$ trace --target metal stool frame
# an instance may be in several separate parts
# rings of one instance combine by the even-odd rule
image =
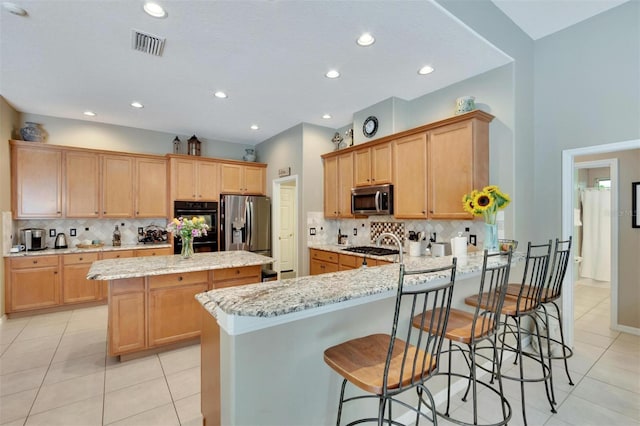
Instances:
[[[340,425],[344,403],[370,398],[378,399],[378,416],[355,420],[348,425],[374,421],[378,424],[402,425],[392,417],[392,402],[416,412],[416,426],[422,416],[437,425],[437,415],[432,408],[430,415],[422,411],[422,404],[430,408],[435,406],[434,399],[424,382],[438,372],[440,356],[451,303],[457,262],[455,257],[450,266],[424,270],[407,271],[404,264],[400,264],[398,287],[395,304],[394,317],[390,334],[378,334],[350,340],[325,350],[324,357],[326,363],[344,378],[342,383],[336,425]],[[378,366],[382,377],[376,376],[376,386],[360,382],[358,375],[363,364]],[[423,329],[416,329],[410,325],[414,315],[429,309],[439,309],[441,314],[433,317]],[[417,284],[405,285],[405,279],[410,276],[433,275],[450,278],[446,283],[438,285],[430,284],[428,278]],[[379,356],[372,361],[372,349],[358,352],[357,349],[362,342],[386,342],[388,347],[378,348]],[[396,396],[415,387],[417,394],[417,407],[400,400]],[[367,392],[367,394],[344,398],[347,381]],[[403,306],[409,309],[408,324],[404,324]],[[424,329],[434,330],[429,332]]]

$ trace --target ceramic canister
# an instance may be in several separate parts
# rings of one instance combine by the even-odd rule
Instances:
[[[475,109],[475,96],[464,96],[457,98],[456,103],[456,115],[465,113],[471,111]]]

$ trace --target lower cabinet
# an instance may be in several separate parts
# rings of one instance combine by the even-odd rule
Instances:
[[[6,296],[5,309],[7,313],[18,312],[51,307],[59,305],[61,300],[60,289],[60,275],[59,258],[56,254],[51,256],[38,256],[18,258],[5,258],[6,288]]]
[[[88,302],[103,299],[102,286],[100,281],[86,279],[87,274],[93,262],[99,259],[99,252],[91,252],[80,254],[70,254],[62,255],[63,271],[63,281],[62,295],[63,303],[73,303]]]
[[[310,249],[310,275],[315,275],[332,272],[337,272],[339,268],[338,260],[339,256],[337,253],[314,249]]]
[[[174,255],[172,247],[164,247],[162,248],[156,248],[144,249],[134,250],[135,254],[135,257],[152,256],[157,256]]]
[[[261,274],[262,268],[259,264],[255,266],[212,270],[213,277],[212,284],[212,288],[221,288],[241,285],[257,283],[261,282],[262,277]]]
[[[110,356],[146,349],[146,327],[145,282],[144,278],[121,279],[111,283],[108,308],[108,348]]]

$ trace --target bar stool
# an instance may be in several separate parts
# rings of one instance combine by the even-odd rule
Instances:
[[[568,240],[560,240],[556,237],[554,248],[554,253],[552,263],[549,269],[549,276],[541,296],[541,303],[540,307],[544,314],[543,324],[547,331],[546,336],[541,336],[542,339],[548,339],[553,343],[560,345],[562,348],[562,355],[556,354],[552,351],[542,355],[551,360],[561,358],[564,362],[565,371],[570,385],[574,385],[569,372],[567,359],[573,355],[572,349],[565,343],[562,325],[562,318],[560,309],[556,302],[562,295],[562,287],[569,261],[572,242],[571,235]],[[560,341],[550,336],[550,318],[559,322]],[[519,295],[521,284],[510,284],[507,290],[507,294],[515,296]],[[553,382],[553,375],[552,362],[550,361],[549,365],[550,371],[550,381],[553,400],[555,401]],[[551,304],[555,309],[555,313],[549,313],[546,304]],[[542,347],[538,350],[542,351]]]
[[[336,425],[340,425],[342,411],[344,403],[370,398],[378,399],[378,416],[355,420],[348,425],[366,422],[375,422],[379,425],[386,424],[401,424],[392,418],[392,402],[416,412],[416,426],[421,416],[436,423],[433,398],[425,384],[428,379],[438,372],[443,336],[447,323],[455,279],[456,259],[454,258],[450,266],[426,270],[406,271],[404,264],[400,263],[400,269],[393,321],[390,334],[375,334],[350,340],[326,349],[324,353],[324,360],[333,369],[344,378],[342,384]],[[419,312],[423,312],[428,309],[438,309],[439,315],[435,315],[420,329],[416,329],[411,326],[412,318]],[[402,393],[411,389],[417,389],[417,407],[397,398]],[[345,398],[345,389],[347,381],[367,393]],[[449,278],[446,283],[438,285],[431,284],[434,274],[438,277],[445,275]],[[423,403],[432,410],[430,416],[420,410]],[[385,419],[385,408],[388,414]]]
[[[546,364],[544,356],[531,352],[524,352],[522,345],[522,331],[530,332],[522,329],[522,319],[528,317],[533,320],[534,330],[532,337],[537,339],[538,347],[541,347],[541,336],[538,324],[535,320],[536,313],[540,305],[541,296],[546,280],[552,242],[550,239],[547,244],[534,245],[529,242],[523,276],[517,297],[506,295],[501,311],[505,318],[503,323],[500,352],[499,369],[502,365],[503,355],[505,349],[515,353],[515,364],[520,358],[519,369],[519,376],[512,376],[500,373],[501,378],[520,381],[522,412],[525,426],[527,425],[524,386],[525,382],[535,382],[544,381],[545,389],[552,413],[556,412],[550,388],[550,367]],[[531,359],[539,364],[542,372],[540,377],[524,377],[523,365],[524,357]],[[487,307],[485,300],[489,295],[485,293],[480,296],[470,296],[465,299],[466,305]],[[515,347],[506,342],[506,332],[516,338]],[[514,324],[509,323],[510,318]]]
[[[490,361],[494,366],[498,366],[499,361],[495,338],[499,326],[500,314],[506,293],[510,269],[512,254],[510,250],[507,256],[503,256],[499,253],[489,254],[485,249],[482,272],[478,296],[487,295],[483,300],[482,307],[478,303],[473,313],[453,308],[450,311],[445,336],[449,341],[448,353],[449,371],[441,373],[447,375],[447,399],[446,412],[437,414],[450,421],[462,425],[471,424],[449,417],[451,382],[452,376],[468,379],[467,387],[462,400],[466,401],[470,388],[472,392],[473,416],[473,425],[478,425],[477,406],[477,383],[481,384],[499,396],[502,409],[503,420],[491,425],[496,426],[507,424],[512,414],[510,405],[504,396],[500,368],[495,368],[495,376],[498,382],[498,389],[477,378],[476,357]],[[468,376],[451,370],[452,354],[455,350],[461,352],[469,369]],[[438,310],[430,310],[414,317],[413,324],[417,328],[424,324],[430,324],[433,315],[439,315]],[[488,342],[491,347],[492,354],[490,358],[476,352],[477,345],[483,342]],[[466,345],[462,347],[458,343]]]

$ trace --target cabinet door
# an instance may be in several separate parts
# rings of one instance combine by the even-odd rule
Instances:
[[[100,208],[99,204],[100,196],[100,177],[99,157],[96,153],[91,153],[68,151],[65,155],[65,217],[70,218],[96,218],[100,216]]]
[[[208,290],[208,283],[200,283],[149,291],[149,346],[151,347],[199,336],[201,329],[202,316],[200,310],[200,305],[194,295]]]
[[[196,171],[197,167],[195,161],[191,160],[171,158],[172,191],[174,200],[196,200],[196,184],[197,180]]]
[[[12,268],[9,274],[10,280],[9,312],[42,308],[55,306],[60,303],[60,283],[59,270],[58,266],[46,266],[21,269]]]
[[[168,247],[159,248],[143,249],[135,250],[135,257],[157,256],[174,255],[172,248]]]
[[[109,336],[109,355],[113,356],[132,351],[143,349],[146,347],[145,334],[145,296],[143,291],[112,295],[110,295],[109,302],[109,311],[110,325],[108,330]]]
[[[248,194],[252,194],[261,195],[265,193],[265,174],[266,170],[262,167],[248,166],[244,166],[243,192]]]
[[[310,275],[315,275],[327,273],[332,272],[338,272],[339,269],[338,264],[330,263],[325,262],[314,259],[310,260]]]
[[[393,167],[392,158],[392,152],[391,143],[387,143],[378,145],[371,148],[371,180],[373,184],[387,184],[392,182],[392,171]]]
[[[342,218],[352,218],[353,216],[351,212],[351,189],[353,185],[354,174],[353,169],[353,153],[341,154],[337,159],[338,163],[337,167],[338,169],[338,216]]]
[[[101,282],[96,280],[87,280],[86,277],[92,263],[85,263],[83,264],[65,265],[63,271],[63,304],[93,301],[98,300],[102,298],[102,289]]]
[[[372,162],[371,159],[371,148],[365,148],[354,152],[353,170],[354,182],[354,186],[368,186],[372,184],[371,179],[372,174],[371,167]]]
[[[470,121],[452,124],[429,132],[428,150],[429,168],[429,216],[433,219],[471,219],[473,216],[463,210],[461,198],[463,194],[468,193],[474,189],[474,151],[472,122]]]
[[[394,214],[395,218],[418,219],[427,219],[427,135],[423,133],[399,139],[393,142],[394,157]]]
[[[338,156],[326,158],[323,161],[324,174],[323,177],[324,199],[324,216],[328,218],[334,218],[338,217],[338,211],[339,209],[338,202],[340,190],[338,186]]]
[[[14,183],[13,188],[13,210],[15,218],[55,218],[62,217],[62,152],[57,150],[14,147],[12,170]]]
[[[136,161],[136,217],[151,217],[155,218],[167,216],[167,196],[166,173],[166,160],[156,159],[137,158]]]
[[[238,194],[242,193],[243,183],[243,170],[242,166],[235,164],[220,164],[220,193],[234,193]]]
[[[133,164],[134,162],[132,157],[102,155],[102,169],[103,173],[102,184],[102,217],[133,217],[134,210],[133,195]]]
[[[197,199],[204,201],[218,201],[219,197],[218,182],[218,164],[213,162],[202,162],[198,162],[197,175]]]

